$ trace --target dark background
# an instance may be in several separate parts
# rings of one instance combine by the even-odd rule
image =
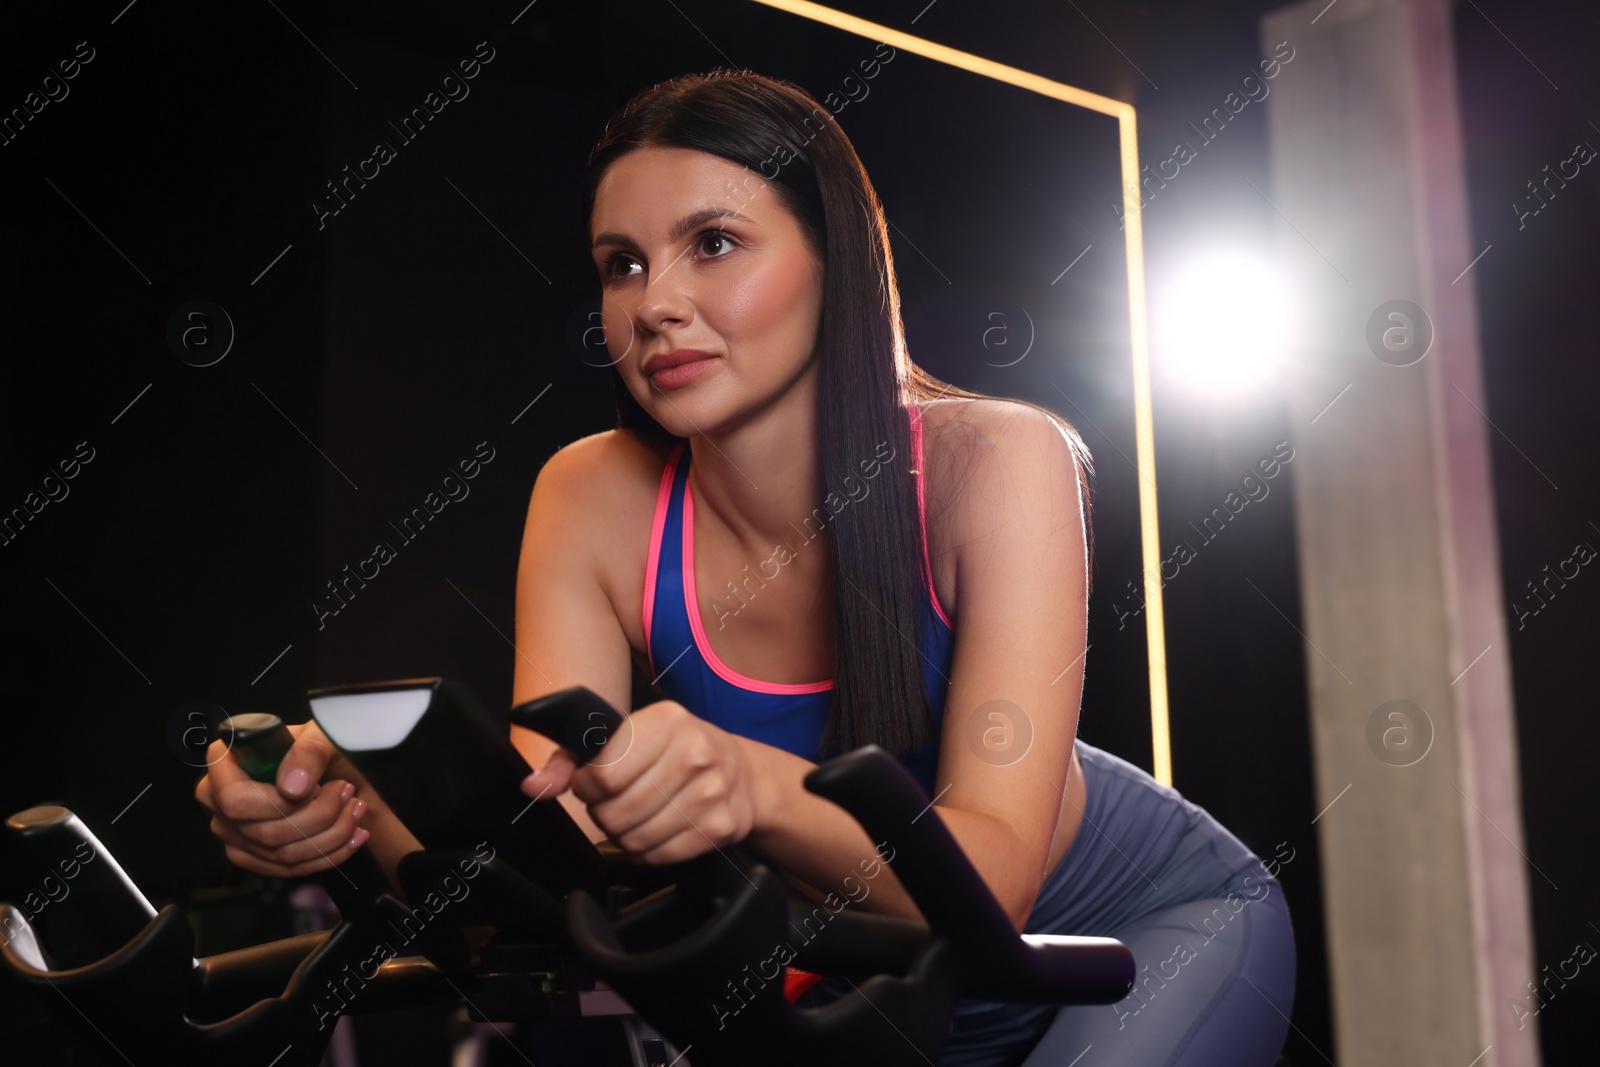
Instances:
[[[510,704],[514,575],[526,500],[539,466],[565,442],[612,425],[608,372],[584,365],[568,338],[597,292],[577,208],[577,179],[605,118],[635,90],[682,72],[729,64],[796,81],[821,99],[874,53],[875,44],[751,3],[303,4],[249,6],[78,4],[10,13],[0,45],[0,108],[12,108],[84,40],[96,56],[0,155],[0,345],[0,508],[13,508],[85,440],[95,457],[0,555],[9,744],[0,791],[6,812],[50,800],[79,812],[153,899],[190,907],[205,953],[279,935],[286,889],[228,866],[172,740],[190,699],[304,719],[311,686],[436,674],[467,682],[491,709]],[[1151,767],[1143,616],[1118,624],[1140,572],[1123,245],[1108,204],[1117,193],[1115,122],[901,52],[840,115],[887,208],[913,359],[962,387],[1042,402],[1077,424],[1097,459],[1096,578],[1080,736],[1135,763]],[[1539,8],[1465,5],[1455,18],[1475,246],[1494,245],[1469,276],[1479,295],[1506,596],[1600,534],[1594,463],[1594,273],[1600,194],[1590,167],[1520,232],[1508,204],[1580,139],[1597,145],[1594,9],[1569,0]],[[1300,966],[1290,1061],[1333,1061],[1301,640],[1277,612],[1298,620],[1290,465],[1166,590],[1175,784],[1263,856],[1294,854],[1279,875],[1294,913]],[[941,3],[853,2],[846,11],[1137,105],[1143,161],[1157,161],[1255,65],[1261,3]],[[1537,963],[1554,965],[1595,934],[1595,815],[1593,699],[1581,675],[1594,646],[1600,580],[1583,575],[1511,639]],[[1157,374],[1155,408],[1164,550],[1219,504],[1244,471],[1298,431],[1271,393],[1198,401]],[[1264,108],[1247,108],[1145,211],[1151,286],[1188,253],[1227,239],[1267,243],[1274,219],[1245,181],[1268,187]],[[165,339],[174,310],[194,298],[221,305],[237,333],[226,359],[203,369],[182,363]],[[1600,1008],[1600,981],[1581,974],[1538,1017],[1547,1063],[1579,1062],[1581,1020]],[[483,441],[496,457],[414,543],[400,547],[388,528]],[[484,39],[497,54],[409,145],[389,129]],[[380,539],[400,555],[320,629],[311,604]],[[319,230],[312,202],[382,139],[399,155]],[[65,1060],[26,1002],[3,1002],[0,1040],[45,1061]],[[30,871],[6,864],[0,900],[27,893]]]

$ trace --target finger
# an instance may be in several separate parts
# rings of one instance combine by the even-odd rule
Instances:
[[[230,759],[230,747],[220,740],[212,743],[207,750],[207,773],[197,785],[196,798],[211,810],[236,818],[271,818],[275,815],[258,802],[260,791],[251,787],[256,784],[245,771],[235,756]],[[293,805],[296,799],[279,794],[273,798],[280,808]],[[305,799],[316,796],[321,786],[314,786]]]
[[[685,862],[713,850],[715,846],[701,834],[691,828],[674,836],[662,844],[634,856],[637,862],[653,866],[667,865]]]
[[[740,805],[730,797],[726,785],[715,776],[699,776],[670,797],[654,790],[660,803],[651,808],[648,799],[638,801],[639,810],[650,810],[647,817],[634,817],[632,829],[625,830],[618,839],[618,844],[631,853],[647,854],[665,847],[683,834],[691,834],[703,843],[690,855],[739,841],[748,831],[748,821],[742,816]],[[617,802],[626,802],[631,798],[625,794]],[[597,816],[613,817],[597,809]]]
[[[351,838],[334,850],[328,852],[324,858],[328,864],[335,866],[341,865],[364,846],[370,838],[369,830],[358,826],[353,832]],[[303,865],[294,869],[296,874],[308,873],[308,868]],[[314,865],[314,869],[324,869],[324,865],[320,863]],[[351,885],[356,886],[355,882],[351,879]]]
[[[570,787],[577,764],[575,758],[565,748],[556,748],[543,768],[536,769],[519,784],[524,794],[536,799],[555,798]]]
[[[612,826],[639,827],[676,804],[680,810],[673,834],[681,830],[684,821],[725,800],[725,792],[715,789],[726,777],[715,768],[720,756],[714,738],[707,735],[707,726],[697,721],[683,729],[671,719],[684,711],[676,702],[661,702],[642,710],[658,715],[639,732],[641,743],[628,754],[629,771],[624,776],[615,768],[585,768],[574,783],[574,794],[595,805],[597,822],[602,812]],[[591,789],[591,773],[598,788],[592,798],[584,794]]]
[[[320,819],[323,825],[332,820],[344,798],[340,796],[346,782],[330,782],[327,790],[319,786],[304,800],[294,801],[279,792],[270,782],[258,782],[248,776],[229,783],[213,782],[214,813],[235,822],[274,822],[287,816],[297,816],[310,808],[312,819]]]
[[[262,860],[250,852],[230,844],[225,844],[224,850],[227,860],[236,866],[268,877],[285,878],[293,877],[288,868]]]
[[[346,815],[325,833],[280,850],[276,854],[280,862],[287,863],[296,875],[324,870],[343,863],[369,839],[369,831],[359,825],[359,818],[365,814],[365,804],[358,799],[353,801]]]
[[[224,740],[215,740],[208,746],[206,760],[206,774],[203,781],[208,780],[212,783],[213,796],[217,790],[228,784],[249,779],[235,759],[228,758],[232,747]]]
[[[626,792],[647,774],[656,772],[667,749],[674,744],[681,732],[679,714],[685,710],[677,702],[663,701],[650,705],[624,717],[623,721],[593,760],[582,766],[574,782],[574,793],[591,804]]]
[[[635,717],[658,705],[653,704],[630,713],[625,713],[619,726],[607,735],[599,731],[588,732],[586,736],[598,737],[603,743],[587,764],[594,767],[606,767],[624,760],[633,749],[638,739],[633,721]]]
[[[254,851],[231,843],[225,843],[224,850],[227,859],[236,866],[266,876],[280,878],[292,878],[327,870],[344,862],[369,839],[366,829],[359,829],[350,840],[335,848],[325,851],[314,860],[295,864],[287,864],[263,857]]]
[[[284,801],[271,786],[261,783],[252,783],[272,810],[272,816],[257,819],[234,821],[242,837],[266,849],[278,848],[324,832],[344,817],[353,803],[354,787],[348,783],[333,781],[315,799],[299,805],[293,805]]]
[[[195,799],[204,807],[214,812],[216,812],[214,792],[214,784],[208,772],[197,781],[194,792]]]
[[[349,855],[349,844],[359,828],[358,820],[366,811],[365,803],[354,797],[349,803],[343,806],[333,820],[325,824],[311,825],[293,817],[270,824],[256,824],[248,828],[224,824],[215,831],[224,841],[265,861],[304,873],[329,868]],[[251,836],[251,832],[268,828],[273,844]]]
[[[282,760],[277,777],[277,789],[287,797],[298,800],[306,797],[321,779],[329,763],[335,756],[336,750],[319,729],[305,729],[299,733],[289,751]]]
[[[709,809],[714,811],[718,797],[706,794],[703,775],[698,779],[684,768],[681,761],[665,758],[658,761],[618,794],[609,796],[586,780],[592,772],[588,767],[578,771],[573,791],[576,796],[586,790],[598,793],[598,799],[590,802],[591,817],[629,851],[644,852],[663,843],[693,824]]]

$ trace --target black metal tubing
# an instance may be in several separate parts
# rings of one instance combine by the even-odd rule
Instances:
[[[1025,1003],[1108,1003],[1124,997],[1134,978],[1132,955],[1110,938],[1020,936],[905,767],[873,745],[827,762],[805,777],[806,788],[844,807],[867,831],[928,922],[828,907],[827,928],[798,946],[794,936],[823,906],[799,897],[758,854],[729,847],[666,868],[630,864],[617,848],[595,849],[558,805],[531,805],[517,790],[527,766],[463,688],[436,678],[318,691],[342,694],[425,688],[430,703],[414,729],[394,750],[360,753],[362,770],[410,825],[412,814],[426,827],[425,850],[403,858],[398,877],[412,903],[405,928],[380,928],[381,910],[346,917],[337,929],[195,960],[191,928],[175,906],[167,906],[119,948],[85,967],[54,969],[20,909],[0,904],[0,923],[14,936],[0,950],[0,962],[12,978],[73,1005],[61,1018],[84,1031],[83,1017],[96,1019],[114,1045],[170,1062],[233,1063],[248,1050],[286,1048],[278,1067],[314,1066],[338,1015],[473,996],[523,1019],[570,1013],[576,990],[600,976],[700,1067],[760,1063],[846,1067],[936,1061],[958,997]],[[622,718],[586,690],[576,687],[517,708],[515,718],[595,759]],[[829,1003],[801,1008],[782,996],[783,964],[851,980],[852,992]],[[457,771],[418,790],[404,766],[420,752],[435,762],[453,747]],[[497,927],[495,943],[470,950],[459,931],[477,925]],[[482,851],[485,820],[504,820],[492,857]]]
[[[1115,938],[1044,936],[1022,937],[938,815],[920,785],[897,759],[878,746],[869,745],[838,757],[807,774],[806,788],[839,804],[852,814],[873,841],[889,844],[888,862],[937,937],[950,941],[962,958],[964,995],[986,1000],[1037,1004],[1112,1003],[1125,997],[1136,973],[1131,952]]]

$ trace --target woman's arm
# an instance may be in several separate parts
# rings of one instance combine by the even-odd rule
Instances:
[[[629,642],[603,584],[601,560],[638,554],[638,547],[621,541],[631,524],[619,522],[615,509],[630,496],[619,483],[630,457],[618,453],[629,444],[618,434],[599,434],[576,441],[552,455],[535,480],[522,541],[516,587],[513,704],[519,704],[573,685],[585,685],[617,709],[628,711],[633,698]],[[513,726],[511,740],[535,770],[543,767],[560,746],[537,732]],[[586,804],[566,789],[558,799],[594,842],[608,836],[590,817]]]
[[[515,697],[518,703],[575,684],[585,685],[621,709],[631,700],[629,646],[600,580],[603,552],[624,552],[615,501],[632,499],[617,482],[626,476],[630,455],[604,451],[628,446],[614,434],[599,434],[571,444],[552,457],[536,479],[526,523],[517,583]],[[369,848],[399,895],[395,874],[400,858],[421,846],[355,768],[337,752],[313,721],[290,727],[296,738],[272,785],[251,781],[218,740],[210,747],[208,772],[196,785],[195,798],[214,813],[210,829],[224,841],[228,858],[237,865],[269,876],[292,877],[329,869],[362,847]],[[514,727],[512,739],[534,767],[542,766],[557,746],[531,731]],[[560,800],[594,841],[605,837],[576,797],[565,795]]]
[[[1076,465],[1066,438],[1042,413],[1002,401],[980,401],[967,405],[974,432],[945,440],[974,442],[939,467],[972,471],[961,498],[949,505],[944,543],[955,546],[960,603],[960,623],[946,700],[934,808],[1020,931],[1041,888],[1077,730],[1086,632],[1086,553]],[[794,878],[858,902],[864,910],[922,918],[888,866],[867,880],[879,853],[859,824],[838,806],[805,790],[802,779],[815,764],[767,745],[742,739],[759,785],[750,844]]]
[[[1039,891],[1063,798],[1076,730],[1086,623],[1086,555],[1076,467],[1070,446],[1053,423],[1033,410],[1000,400],[967,404],[972,449],[962,457],[966,491],[944,519],[942,542],[955,546],[961,615],[941,739],[936,810],[1019,930],[1024,925]],[[576,816],[591,809],[642,863],[671,863],[746,839],[814,899],[837,893],[874,912],[920,917],[884,857],[851,816],[803,787],[811,762],[708,724],[674,701],[663,701],[634,712],[612,742],[621,746],[618,759],[580,768],[550,743],[519,737],[525,752],[553,751],[552,770],[524,784],[524,792],[555,792]],[[548,498],[569,503],[562,523],[542,514],[537,486],[518,580],[518,701],[573,684],[586,684],[622,708],[629,697],[627,642],[600,584],[595,552],[627,552],[627,545],[606,545],[605,531],[634,524],[604,522],[586,527],[582,543],[564,542],[580,524],[572,517],[600,515],[600,504],[579,505],[596,483],[570,474],[550,476]],[[550,574],[554,560],[564,557],[579,564]],[[591,837],[605,837],[597,822],[589,822]]]

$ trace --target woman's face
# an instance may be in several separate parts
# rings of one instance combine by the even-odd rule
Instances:
[[[680,147],[650,147],[633,150],[611,163],[598,185],[591,223],[592,253],[602,283],[602,319],[608,351],[634,397],[664,428],[679,436],[710,432],[768,404],[813,370],[822,302],[822,271],[804,239],[800,224],[758,174],[714,154]],[[667,371],[658,357],[686,348],[708,356]]]

